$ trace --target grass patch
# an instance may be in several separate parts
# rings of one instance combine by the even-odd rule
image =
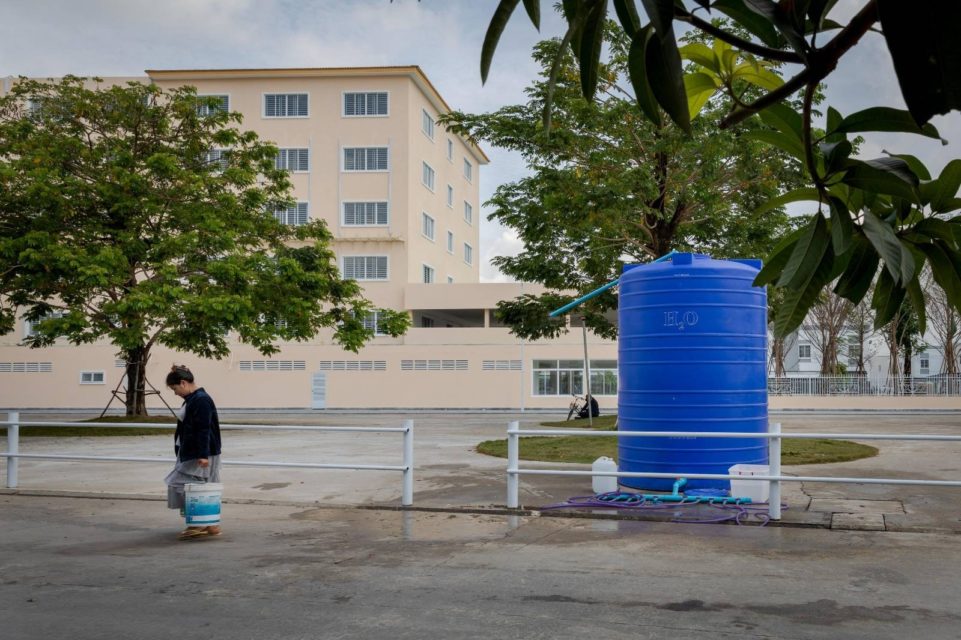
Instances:
[[[172,416],[159,415],[146,417],[108,416],[77,421],[79,423],[127,423],[131,422],[172,425],[169,429],[146,428],[134,427],[130,428],[114,427],[21,427],[19,432],[21,437],[94,437],[117,436],[167,435],[173,434],[176,421]],[[25,421],[30,422],[30,418],[26,416]]]
[[[617,438],[608,436],[586,436],[582,437],[566,436],[533,436],[521,438],[520,458],[524,460],[569,463],[591,463],[599,457],[604,456],[617,460]],[[840,440],[784,438],[782,442],[782,452],[781,461],[783,465],[796,465],[843,462],[876,456],[878,452],[877,448],[849,441]],[[479,453],[502,458],[507,458],[507,439],[482,441],[476,448]],[[541,423],[544,427],[557,428],[589,428],[586,420]],[[601,416],[594,419],[594,428],[600,430],[614,430],[617,416]]]

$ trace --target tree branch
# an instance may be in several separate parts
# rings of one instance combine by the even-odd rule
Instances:
[[[770,48],[744,39],[723,30],[685,10],[675,7],[675,18],[680,21],[688,23],[704,32],[709,34],[742,50],[771,60],[788,63],[800,64],[804,61],[799,55],[793,52]]]

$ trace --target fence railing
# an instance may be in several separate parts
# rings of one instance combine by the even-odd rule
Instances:
[[[406,420],[401,427],[306,426],[301,425],[220,424],[223,430],[298,431],[370,433],[403,433],[403,456],[401,465],[345,463],[321,463],[237,460],[224,459],[223,464],[229,466],[380,471],[402,471],[402,506],[411,506],[413,502],[413,420]],[[173,425],[152,423],[88,423],[45,421],[20,421],[19,412],[10,412],[6,421],[0,421],[0,428],[6,427],[7,437],[7,451],[0,453],[0,457],[6,457],[7,477],[6,488],[16,488],[18,484],[18,460],[23,459],[35,459],[79,461],[126,462],[160,463],[171,465],[176,461],[172,458],[130,457],[115,457],[71,454],[67,453],[21,453],[20,448],[20,427],[141,428],[170,429]]]
[[[916,396],[961,396],[961,375],[907,376],[876,378],[852,375],[848,376],[782,377],[768,377],[768,393],[777,396],[805,395],[820,396]]]
[[[961,481],[851,477],[794,476],[781,475],[781,438],[852,440],[892,440],[961,442],[961,436],[932,434],[782,433],[780,423],[771,423],[768,433],[736,432],[640,431],[608,431],[565,429],[519,429],[519,422],[515,421],[508,424],[507,507],[519,508],[519,475],[579,476],[584,477],[604,476],[608,477],[689,479],[770,481],[768,516],[773,520],[781,520],[781,482],[817,482],[961,487]],[[753,475],[749,477],[727,474],[704,474],[679,472],[630,472],[616,471],[608,472],[588,470],[524,469],[520,467],[520,436],[578,436],[696,438],[768,438],[769,475]]]

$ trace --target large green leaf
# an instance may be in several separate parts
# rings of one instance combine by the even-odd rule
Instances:
[[[901,282],[909,280],[913,275],[913,262],[909,265],[902,264],[903,258],[902,243],[889,225],[881,220],[873,213],[869,211],[864,211],[863,220],[863,229],[866,236],[882,259],[895,282]],[[907,272],[907,278],[901,278]]]
[[[652,41],[653,46],[648,46],[646,59],[647,69],[652,91],[660,105],[683,131],[690,133],[691,129],[687,100],[683,77],[682,64],[672,25],[674,6],[673,0],[643,0],[644,6],[655,28],[655,35]]]
[[[737,23],[759,38],[765,45],[775,48],[780,48],[783,42],[772,22],[745,6],[744,0],[715,0],[713,7],[731,18]]]
[[[754,286],[762,286],[770,284],[779,278],[793,251],[801,235],[805,233],[805,229],[801,228],[794,231],[783,238],[778,242],[770,253],[765,264],[756,277],[753,283]]]
[[[648,25],[636,33],[632,42],[628,57],[629,76],[633,87],[638,105],[648,118],[659,128],[662,124],[660,110],[650,85],[650,81],[647,71],[647,53],[652,45],[653,31],[653,25]]]
[[[762,121],[769,126],[774,128],[783,133],[796,139],[799,145],[802,144],[803,134],[803,120],[800,114],[791,108],[783,104],[776,104],[770,106],[759,112],[759,116]]]
[[[540,27],[540,0],[523,0],[524,6],[531,21],[537,30],[539,31]]]
[[[590,0],[586,15],[579,51],[579,64],[582,93],[588,101],[593,101],[597,85],[601,49],[603,42],[603,33],[604,21],[607,11],[607,0]]]
[[[500,37],[513,12],[520,0],[501,0],[496,9],[489,24],[482,47],[481,58],[481,75],[482,83],[486,83],[492,58]]]
[[[937,180],[933,181],[922,187],[922,192],[930,203],[933,211],[941,213],[954,210],[954,201],[961,186],[961,159],[953,159],[943,169]]]
[[[832,268],[832,254],[827,251],[809,280],[797,289],[790,289],[786,291],[783,303],[777,310],[774,326],[774,333],[778,336],[786,336],[799,327],[807,315],[811,307],[817,300],[824,285],[829,282]]]
[[[743,138],[751,140],[757,140],[776,147],[789,154],[804,163],[805,158],[805,152],[802,143],[788,134],[777,131],[766,129],[749,130],[742,134]]]
[[[831,221],[831,229],[832,243],[835,255],[839,256],[847,252],[851,243],[854,225],[849,210],[843,201],[839,198],[832,196],[830,197]]]
[[[945,293],[950,303],[956,308],[961,309],[961,275],[950,255],[954,251],[940,241],[936,240],[928,244],[919,244],[918,248],[925,254],[931,266],[931,272],[936,282]]]
[[[866,161],[854,160],[849,160],[849,167],[842,181],[850,186],[870,192],[896,196],[914,202],[918,199],[917,187],[919,183],[918,179],[902,159],[889,157]]]
[[[815,187],[802,187],[768,200],[754,211],[755,214],[761,214],[771,210],[793,202],[808,201],[819,202],[819,193]]]
[[[872,307],[875,311],[874,329],[879,329],[891,321],[902,305],[906,292],[905,288],[897,286],[887,271],[882,270],[876,283],[872,302]]]
[[[771,0],[744,0],[745,7],[763,17],[773,24],[797,53],[806,58],[809,47],[803,35],[803,28],[799,29],[778,3]]]
[[[715,73],[719,73],[719,62],[716,58],[714,53],[709,47],[702,43],[696,42],[685,45],[678,50],[682,58],[689,60]]]
[[[904,161],[912,172],[921,180],[931,180],[931,176],[925,165],[915,156],[908,154],[897,154],[887,153],[891,157],[898,158]]]
[[[818,213],[813,215],[808,225],[796,244],[777,284],[792,289],[800,289],[811,279],[812,275],[818,268],[829,247],[831,240],[824,217]]]
[[[868,241],[862,236],[858,235],[854,237],[851,257],[845,270],[839,278],[834,289],[836,294],[847,299],[855,304],[859,303],[864,297],[873,282],[880,261],[878,255]]]
[[[768,91],[773,91],[783,85],[784,81],[776,74],[757,61],[746,61],[737,65],[733,71],[733,79],[745,81]]]
[[[692,120],[699,113],[706,102],[713,96],[717,89],[719,81],[707,73],[699,72],[684,75],[684,82],[687,95],[689,113]]]
[[[641,29],[641,24],[639,16],[637,12],[634,0],[613,0],[615,11],[621,25],[629,37],[633,38],[636,33]]]
[[[929,123],[919,127],[908,111],[887,107],[873,107],[850,114],[846,117],[833,129],[827,132],[830,133],[872,132],[876,131],[913,133],[940,140],[944,145],[948,142],[941,138],[936,128]]]
[[[923,336],[926,330],[926,312],[925,297],[921,288],[919,279],[915,278],[906,287],[908,296],[911,303],[912,308],[917,316],[920,334]]]
[[[932,116],[961,108],[961,75],[958,70],[961,59],[961,40],[958,36],[958,27],[961,23],[961,1],[918,0],[909,3],[903,0],[877,0],[878,13],[906,105],[917,123],[926,123]]]
[[[922,235],[932,240],[936,238],[953,245],[957,241],[952,229],[953,225],[943,220],[931,217],[922,220],[914,226],[913,231]]]

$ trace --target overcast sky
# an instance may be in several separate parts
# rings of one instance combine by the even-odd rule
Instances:
[[[0,0],[0,76],[142,75],[145,69],[320,67],[391,65],[419,65],[452,108],[472,112],[485,112],[523,100],[523,89],[537,73],[529,51],[539,37],[520,6],[500,41],[487,85],[482,87],[479,76],[479,56],[484,34],[497,0],[338,0]],[[846,114],[872,105],[904,106],[882,37],[872,34],[849,54],[828,81],[828,103]],[[949,146],[922,137],[889,135],[870,138],[863,148],[862,157],[878,157],[883,149],[917,155],[936,173],[950,159],[961,156],[961,116],[956,113],[933,120]],[[481,228],[481,278],[486,281],[503,279],[489,264],[491,256],[514,253],[521,248],[516,235],[484,219]],[[524,163],[514,154],[484,146],[492,162],[481,171],[481,201],[488,199],[498,185],[524,176]],[[542,36],[560,36],[562,22],[549,8],[554,0],[542,0]],[[841,0],[832,17],[846,18],[864,0]]]

